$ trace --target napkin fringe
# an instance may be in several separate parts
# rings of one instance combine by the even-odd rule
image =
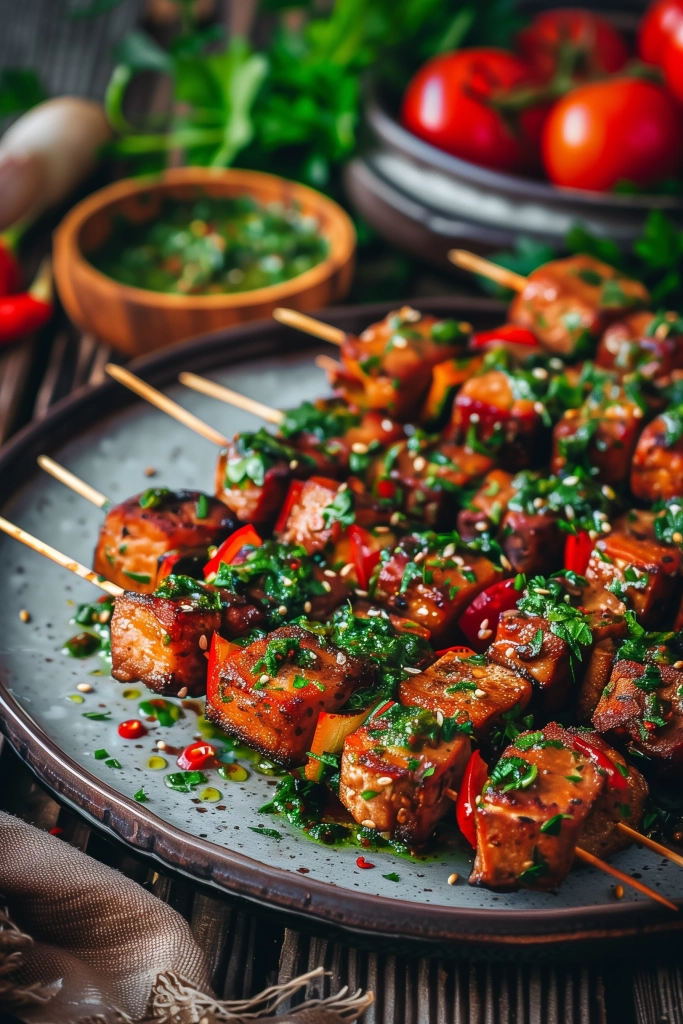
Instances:
[[[0,906],[0,1005],[9,1009],[30,1005],[43,1004],[49,1001],[59,989],[59,985],[43,985],[38,982],[22,987],[11,977],[22,965],[24,951],[33,945],[33,939],[18,928],[9,916],[6,907]]]

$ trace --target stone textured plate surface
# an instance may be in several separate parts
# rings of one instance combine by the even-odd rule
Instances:
[[[165,776],[175,768],[175,757],[167,756],[168,767],[153,771],[146,765],[158,739],[180,748],[197,736],[197,713],[189,708],[172,728],[150,724],[149,735],[137,743],[120,739],[116,724],[137,714],[139,701],[150,695],[140,683],[138,699],[124,695],[131,689],[96,671],[102,666],[97,656],[77,661],[60,652],[65,640],[79,629],[69,623],[77,603],[95,600],[100,591],[0,534],[4,584],[0,610],[0,710],[8,736],[33,768],[57,793],[124,840],[193,877],[271,906],[344,928],[437,942],[465,940],[468,954],[478,947],[567,943],[673,929],[676,917],[628,890],[624,901],[614,901],[609,879],[594,870],[574,870],[556,895],[521,893],[498,895],[466,885],[471,860],[453,834],[431,857],[410,859],[382,852],[367,855],[376,868],[363,871],[355,865],[359,850],[332,848],[306,840],[281,819],[258,811],[273,792],[274,779],[258,774],[244,761],[250,776],[242,783],[227,782],[209,770],[209,785],[221,791],[220,801],[199,801],[199,793],[179,794],[165,786]],[[41,425],[24,430],[0,456],[0,494],[3,515],[86,564],[90,562],[102,512],[33,467],[36,453],[45,451],[116,501],[154,485],[211,489],[216,449],[161,413],[108,384],[62,403]],[[227,434],[259,426],[254,418],[171,383],[181,368],[203,369],[217,380],[273,406],[287,407],[327,390],[323,374],[313,363],[314,350],[294,348],[294,335],[272,325],[259,325],[189,343],[138,364],[143,374],[177,400]],[[683,872],[652,854],[633,848],[613,859],[621,869],[635,873],[673,899],[683,899]],[[349,311],[336,317],[338,323],[355,327],[376,317],[376,309],[364,315]],[[486,321],[486,303],[455,306],[459,315]],[[110,767],[92,755],[102,747],[121,767]],[[92,684],[82,703],[74,703],[78,683]],[[85,712],[111,713],[102,722],[84,717]],[[132,795],[143,787],[149,801],[137,804]],[[421,304],[452,312],[453,302]],[[277,828],[280,840],[251,830]],[[30,623],[18,619],[21,608],[30,610]],[[461,881],[450,887],[446,878],[457,871]],[[152,465],[157,470],[152,482],[143,471]]]

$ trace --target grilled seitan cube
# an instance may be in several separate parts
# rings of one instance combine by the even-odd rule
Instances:
[[[166,488],[152,488],[109,509],[102,525],[94,558],[94,571],[127,590],[153,594],[158,582],[160,569],[164,556],[171,551],[180,552],[203,548],[206,562],[208,546],[221,544],[237,527],[236,519],[220,501],[196,491],[171,491]]]
[[[593,716],[593,725],[601,733],[628,734],[631,739],[631,745],[651,759],[661,773],[680,777],[683,760],[683,671],[668,664],[646,663],[625,659],[615,662],[608,685],[601,696]]]
[[[565,706],[573,683],[570,664],[570,649],[566,642],[551,631],[551,623],[542,616],[512,609],[501,613],[495,638],[488,651],[491,660],[511,669],[527,678],[538,692],[539,702],[544,710],[555,711]]]
[[[576,447],[586,449],[586,455],[591,465],[598,470],[597,478],[605,485],[619,485],[628,480],[633,454],[644,423],[642,408],[621,389],[615,386],[607,389],[607,397],[589,398],[580,409],[568,409],[553,428],[553,452],[551,462],[551,472],[559,475],[576,460]]]
[[[589,835],[594,848],[598,847],[600,835],[611,835],[616,821],[627,813],[626,782],[605,749],[595,746],[591,733],[574,734],[551,722],[542,730],[520,734],[506,750],[487,780],[476,808],[477,852],[469,883],[507,892],[519,888],[552,889],[561,883],[571,868],[576,847],[587,819],[609,786],[618,799],[602,803]]]
[[[590,813],[584,821],[579,834],[579,845],[590,853],[603,859],[631,845],[631,838],[617,827],[622,820],[635,830],[640,830],[643,818],[645,800],[648,794],[648,786],[640,772],[627,762],[622,754],[607,744],[603,737],[594,732],[587,734],[571,728],[570,733],[584,739],[588,738],[590,745],[604,754],[616,767],[623,784],[614,775],[595,801]]]
[[[453,719],[445,718],[422,708],[392,704],[383,708],[345,740],[341,763],[340,800],[358,823],[381,832],[390,832],[392,837],[413,846],[426,843],[439,819],[453,806],[445,791],[458,789],[471,749],[469,737]]]
[[[111,625],[112,676],[122,682],[141,681],[151,690],[164,694],[174,694],[186,687],[189,695],[198,696],[205,692],[207,671],[206,652],[214,632],[219,631],[230,637],[240,636],[264,624],[264,617],[261,611],[237,595],[223,594],[215,588],[186,577],[167,577],[154,595],[127,593],[115,599]]]
[[[481,485],[470,501],[468,507],[461,509],[457,517],[457,529],[464,542],[471,542],[483,531],[495,533],[506,510],[509,501],[516,492],[513,482],[514,475],[500,469],[492,469],[485,477]]]
[[[580,688],[578,697],[577,714],[578,721],[583,724],[589,724],[604,690],[610,678],[613,664],[617,649],[617,645],[613,637],[607,637],[594,644]]]
[[[207,690],[206,717],[228,733],[275,761],[287,767],[304,764],[321,711],[337,711],[357,688],[368,685],[373,681],[373,671],[365,662],[348,654],[309,630],[292,625],[282,627],[244,647],[227,646],[216,640],[216,650],[212,655]]]
[[[455,652],[448,652],[419,675],[413,675],[399,685],[399,700],[404,705],[422,707],[458,720],[469,719],[476,737],[483,739],[502,715],[516,707],[523,711],[533,695],[531,683],[518,673],[494,663],[475,664]]]
[[[683,476],[683,415],[679,409],[670,409],[666,413],[656,417],[642,432],[636,446],[631,465],[630,480],[630,488],[636,497],[647,502],[670,499],[680,495]]]
[[[621,377],[636,371],[649,378],[656,378],[670,374],[673,370],[683,367],[683,325],[677,313],[669,312],[655,316],[650,311],[639,311],[625,316],[609,326],[600,339],[595,359],[596,365],[612,370]]]
[[[484,556],[458,545],[456,541],[431,533],[406,535],[380,570],[374,597],[393,611],[430,629],[432,646],[438,648],[453,645],[457,620],[475,597],[502,577],[502,571]]]
[[[585,574],[590,587],[584,598],[585,608],[607,610],[622,615],[625,605],[635,610],[641,624],[647,628],[659,627],[672,616],[674,598],[678,583],[681,558],[679,549],[647,540],[640,540],[616,528],[610,534],[597,540]]]

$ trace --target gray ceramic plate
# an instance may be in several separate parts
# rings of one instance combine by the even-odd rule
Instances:
[[[470,860],[453,835],[431,858],[409,860],[386,852],[367,855],[374,869],[357,868],[358,850],[329,848],[304,839],[284,821],[258,811],[273,791],[274,780],[252,771],[242,784],[222,780],[211,770],[209,784],[221,792],[220,801],[199,801],[199,793],[179,794],[166,787],[164,777],[176,767],[171,756],[166,769],[153,771],[146,765],[159,737],[180,748],[197,735],[197,716],[191,709],[171,728],[155,726],[140,744],[119,739],[116,724],[136,714],[141,697],[130,699],[126,688],[107,675],[93,675],[98,657],[77,661],[60,653],[64,641],[78,629],[68,623],[76,604],[97,598],[98,590],[0,534],[0,559],[5,575],[0,617],[1,708],[6,732],[17,749],[51,788],[127,843],[200,880],[248,898],[334,926],[410,940],[465,942],[468,954],[480,946],[563,944],[581,939],[634,935],[641,929],[666,932],[675,925],[674,916],[631,892],[619,903],[612,897],[609,879],[592,870],[574,871],[557,894],[494,894],[467,886]],[[111,383],[63,402],[46,420],[17,437],[0,458],[3,515],[60,549],[88,564],[102,517],[100,511],[34,468],[37,453],[46,451],[116,501],[148,487],[145,467],[156,467],[155,485],[210,488],[216,452],[210,444]],[[138,364],[139,371],[187,407],[226,433],[257,426],[255,419],[188,391],[173,382],[180,369],[193,368],[273,406],[286,407],[325,391],[326,381],[313,362],[313,349],[294,347],[301,340],[273,324],[260,324],[178,346]],[[633,849],[614,859],[623,870],[634,871],[671,897],[683,899],[683,872],[648,853]],[[458,305],[431,301],[422,306],[491,324],[491,307],[485,302]],[[343,311],[329,318],[344,327],[359,328],[386,310]],[[103,747],[121,766],[112,768],[92,754]],[[72,702],[82,681],[94,686],[81,704]],[[110,720],[97,721],[83,716],[90,712],[110,713]],[[251,830],[265,827],[279,831],[279,840]],[[142,805],[132,798],[142,787],[150,800]],[[31,611],[30,624],[19,621],[21,608]],[[452,871],[462,876],[456,886],[446,884]]]

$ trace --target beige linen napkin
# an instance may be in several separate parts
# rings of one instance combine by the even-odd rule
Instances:
[[[249,1001],[236,1004],[217,1001],[211,993],[207,963],[185,920],[167,905],[117,871],[89,857],[60,840],[0,810],[0,891],[7,903],[7,913],[0,912],[0,1007],[33,1024],[68,1024],[94,1018],[109,1024],[123,1020],[150,1020],[180,1024],[254,1018],[271,1014],[310,978],[311,974],[274,988]],[[310,1001],[291,1011],[298,1024],[336,1024],[357,1019],[372,1000],[372,996],[347,996],[344,990],[328,1001]]]

